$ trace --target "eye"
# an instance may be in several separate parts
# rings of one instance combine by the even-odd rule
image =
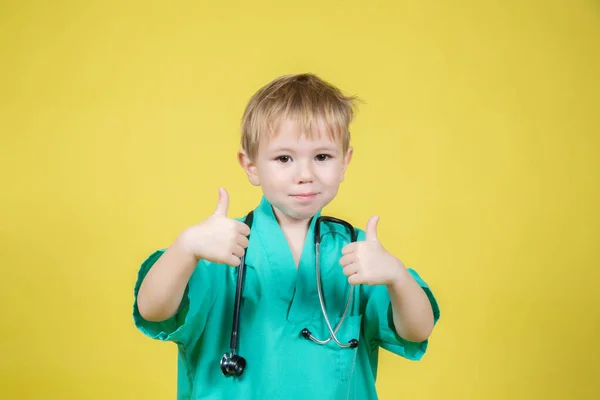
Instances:
[[[283,155],[285,156],[280,156],[276,158],[276,160],[282,163],[287,163],[291,161],[291,157],[287,156]]]
[[[325,161],[333,157],[329,156],[331,155],[325,154],[320,154],[315,157],[317,161]]]

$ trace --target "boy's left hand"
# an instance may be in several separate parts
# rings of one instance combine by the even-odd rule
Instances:
[[[385,249],[378,239],[377,232],[378,215],[370,218],[365,229],[366,237],[364,241],[359,241],[348,244],[342,250],[343,255],[340,260],[340,264],[343,268],[343,272],[348,278],[349,284],[354,285],[360,284],[373,285],[391,285],[403,276],[403,272],[406,272],[403,263],[397,258],[385,250]]]

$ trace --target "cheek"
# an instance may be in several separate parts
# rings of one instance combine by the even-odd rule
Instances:
[[[322,172],[321,177],[322,181],[331,184],[339,183],[340,182],[343,175],[342,172],[343,172],[340,166],[336,165],[330,168],[324,169]]]
[[[275,187],[282,185],[286,180],[286,173],[280,168],[271,165],[267,165],[260,169],[259,175],[262,182],[264,186]]]

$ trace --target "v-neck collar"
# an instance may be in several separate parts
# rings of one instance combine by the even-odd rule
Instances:
[[[321,214],[321,210],[311,219],[297,269],[291,249],[275,216],[273,207],[264,195],[259,205],[254,211],[254,219],[250,236],[250,243],[247,256],[247,264],[252,266],[258,272],[265,275],[268,280],[270,287],[274,287],[278,297],[286,302],[289,308],[288,319],[296,320],[308,317],[314,311],[314,304],[307,299],[317,299],[316,284],[314,231],[316,220]],[[259,247],[262,254],[256,254]],[[266,265],[257,265],[261,263]],[[252,249],[253,245],[256,250]]]

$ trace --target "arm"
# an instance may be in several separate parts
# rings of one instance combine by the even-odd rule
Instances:
[[[425,292],[413,278],[403,264],[398,259],[398,276],[387,287],[392,306],[393,314],[393,319],[397,334],[406,340],[414,342],[422,342],[426,340],[433,330],[434,322],[433,311],[429,300]]]
[[[173,316],[179,307],[189,280],[197,264],[197,258],[186,251],[183,247],[181,238],[178,238],[163,254],[149,271],[141,285],[138,296],[138,307],[142,318],[152,322],[158,322],[163,321]]]
[[[140,287],[137,299],[138,310],[142,318],[152,322],[161,322],[173,316],[177,311],[180,305],[188,283],[200,259],[217,263],[237,266],[248,245],[249,227],[243,223],[226,217],[230,198],[224,189],[219,189],[219,200],[215,212],[201,223],[185,229],[149,270]]]

